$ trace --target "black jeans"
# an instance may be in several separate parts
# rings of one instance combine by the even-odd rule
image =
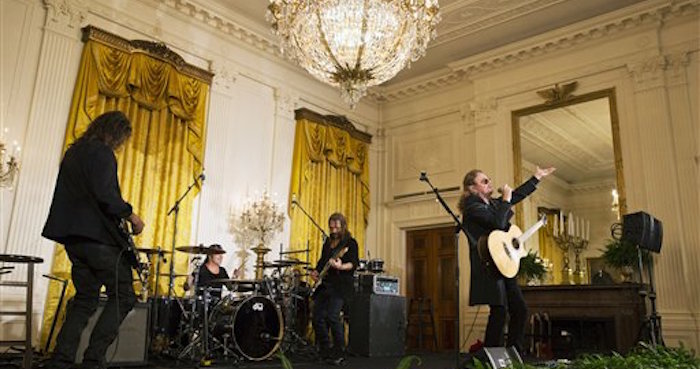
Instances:
[[[329,355],[330,343],[328,332],[330,327],[333,339],[333,350],[335,355],[341,355],[345,346],[344,325],[340,318],[340,313],[345,301],[342,296],[334,293],[329,287],[320,291],[314,300],[313,319],[313,325],[317,344],[318,344],[322,354]]]
[[[509,316],[508,329],[508,336],[506,346],[514,346],[522,353],[524,341],[525,325],[527,321],[528,310],[520,288],[517,283],[517,280],[512,278],[504,278],[506,295],[507,306],[499,305],[490,305],[490,313],[487,325],[484,345],[487,347],[500,347],[504,346],[504,329],[507,315]]]
[[[106,350],[116,337],[122,321],[135,304],[136,298],[132,283],[132,270],[126,259],[126,255],[120,255],[121,248],[93,242],[82,242],[66,245],[66,251],[72,263],[72,280],[76,290],[76,294],[68,305],[65,322],[57,338],[57,344],[52,357],[52,368],[68,368],[74,363],[79,342],[83,330],[98,306],[100,289],[103,284],[106,288],[108,301],[91,334],[89,344],[84,354],[83,365],[104,366]]]

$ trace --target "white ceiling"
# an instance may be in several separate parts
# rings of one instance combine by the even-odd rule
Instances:
[[[424,75],[447,70],[449,64],[477,54],[629,6],[644,0],[439,0],[442,20],[438,27],[438,37],[430,43],[427,55],[382,85],[389,86],[399,83],[407,83]],[[607,98],[538,114],[523,118],[521,127],[523,158],[531,163],[558,167],[557,176],[571,185],[614,180],[615,170]],[[233,15],[241,25],[276,44],[276,40],[266,19],[267,0],[193,0],[201,3],[212,10]]]

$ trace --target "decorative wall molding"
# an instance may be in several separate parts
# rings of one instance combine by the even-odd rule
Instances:
[[[286,89],[280,88],[276,88],[274,94],[276,106],[276,115],[282,117],[286,117],[293,122],[295,118],[295,113],[293,112],[297,109],[300,100],[299,96]]]
[[[673,53],[667,54],[666,59],[668,64],[666,68],[667,85],[672,85],[687,84],[687,68],[690,63],[690,51],[685,50]]]
[[[232,63],[222,60],[214,59],[211,64],[211,69],[214,74],[214,77],[212,83],[212,89],[225,94],[231,94],[234,85],[239,75],[238,68]]]
[[[472,101],[469,105],[471,110],[470,115],[473,125],[477,128],[497,123],[496,122],[496,117],[498,105],[495,99],[491,98],[489,99],[484,99]]]
[[[46,24],[46,28],[70,36],[84,24],[88,13],[88,6],[81,0],[42,0],[47,11]]]
[[[697,14],[700,10],[700,3],[696,0],[684,0],[686,1],[664,2],[631,14],[624,14],[615,18],[601,20],[597,18],[589,22],[583,22],[576,28],[570,27],[568,32],[546,37],[535,41],[527,40],[507,46],[453,63],[448,64],[448,68],[436,75],[432,75],[429,79],[419,78],[391,87],[370,89],[369,95],[379,102],[391,102],[423,94],[437,89],[446,87],[485,72],[497,69],[557,51],[568,49],[586,42],[597,41],[606,37],[610,37],[631,29],[653,25],[658,26],[673,18],[693,14]]]
[[[663,55],[656,55],[646,59],[632,62],[627,64],[628,70],[634,82],[634,87],[636,91],[640,91],[660,87],[664,85],[664,70],[666,69],[667,61]]]

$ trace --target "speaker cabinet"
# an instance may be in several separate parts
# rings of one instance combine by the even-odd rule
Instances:
[[[357,294],[350,305],[349,344],[352,353],[370,357],[403,355],[405,350],[406,318],[406,306],[405,297],[401,296],[370,294]]]
[[[148,348],[149,307],[148,303],[137,302],[121,324],[118,335],[114,342],[110,345],[106,353],[107,366],[146,365]],[[76,364],[82,363],[84,353],[88,345],[90,336],[98,319],[101,315],[106,301],[101,300],[97,310],[89,320],[81,335],[80,341],[76,355]]]
[[[493,369],[497,369],[513,367],[517,364],[522,364],[522,360],[517,350],[513,347],[484,347],[467,360],[463,365],[464,368],[471,369],[475,367],[474,365],[473,358],[477,359],[488,366]]]
[[[638,213],[627,214],[623,216],[623,233],[622,240],[637,245],[643,249],[659,253],[662,245],[663,233],[662,222],[645,212],[636,212]]]

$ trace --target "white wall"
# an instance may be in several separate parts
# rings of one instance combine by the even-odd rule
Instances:
[[[130,39],[148,39],[162,41],[189,62],[215,73],[208,110],[207,141],[205,156],[206,181],[196,204],[193,219],[192,243],[221,243],[229,252],[224,260],[227,267],[237,266],[236,246],[229,231],[228,220],[232,210],[257,193],[269,190],[283,206],[287,202],[294,134],[294,109],[304,107],[324,113],[345,115],[361,130],[376,134],[379,116],[377,106],[365,100],[352,111],[340,99],[338,91],[313,79],[304,71],[279,57],[273,43],[241,26],[236,14],[214,13],[193,2],[183,7],[172,1],[98,0],[89,2],[74,0],[2,0],[0,4],[2,8],[2,93],[0,97],[2,125],[9,127],[9,136],[22,144],[20,177],[15,190],[0,189],[0,252],[33,255],[46,259],[35,274],[34,313],[36,338],[48,284],[40,275],[50,269],[53,244],[41,238],[40,233],[48,211],[61,153],[67,118],[82,48],[80,27],[90,24]],[[23,337],[23,320],[3,318],[0,322],[0,339]],[[4,288],[0,291],[3,310],[18,308],[25,301],[20,292]],[[288,229],[276,240],[288,248]],[[23,279],[20,271],[4,279]],[[370,160],[378,160],[378,152],[373,149]],[[377,178],[377,166],[372,166],[371,177]],[[277,249],[267,259],[278,258]]]

